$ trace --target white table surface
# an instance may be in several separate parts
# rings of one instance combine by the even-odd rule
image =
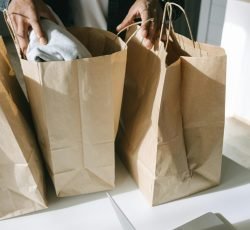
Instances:
[[[137,230],[170,230],[175,228],[208,212],[216,213],[221,215],[234,225],[239,230],[250,230],[250,171],[237,164],[224,156],[223,161],[221,185],[201,193],[176,201],[151,208],[119,160],[117,161],[116,184],[116,188],[110,193],[116,202],[132,223]],[[70,230],[101,229],[118,230],[122,228],[115,212],[109,200],[104,192],[65,198],[57,198],[50,184],[48,196],[49,208],[45,210],[23,216],[1,221],[0,222],[0,230]]]
[[[160,230],[173,229],[202,215],[208,212],[217,213],[221,215],[234,225],[236,229],[243,230],[250,230],[250,171],[237,164],[231,160],[223,156],[222,175],[221,185],[187,198],[182,199],[158,206],[152,208],[147,204],[145,199],[135,186],[132,180],[122,172],[118,173],[119,182],[117,188],[111,194],[117,203],[136,228],[136,229],[147,230],[151,230],[155,229]]]

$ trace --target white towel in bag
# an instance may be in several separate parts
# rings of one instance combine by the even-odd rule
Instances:
[[[48,44],[44,45],[40,44],[38,39],[34,31],[32,30],[29,36],[29,43],[26,54],[27,60],[38,61],[65,61],[77,59],[82,58],[87,58],[92,56],[85,46],[61,25],[59,25],[47,19],[41,19],[41,25],[48,38]]]

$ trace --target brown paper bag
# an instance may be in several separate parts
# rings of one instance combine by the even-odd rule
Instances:
[[[27,114],[28,104],[24,95],[18,83],[7,56],[7,52],[1,37],[0,38],[0,219],[8,218],[43,209],[47,207],[44,194],[44,183],[41,162],[39,157],[39,153],[32,128],[28,125],[31,121]]]
[[[156,205],[190,195],[218,184],[220,180],[223,135],[224,125],[225,85],[226,56],[223,49],[205,44],[201,44],[194,49],[190,40],[185,37],[178,35],[179,44],[175,37],[170,41],[167,53],[162,42],[156,50],[148,50],[141,45],[139,34],[128,43],[128,56],[124,94],[121,116],[121,123],[117,140],[117,150],[123,161],[151,205]]]
[[[114,142],[118,127],[125,74],[127,47],[124,42],[113,34],[109,32],[92,28],[76,28],[70,30],[87,48],[94,57],[91,58],[80,59],[71,61],[43,62],[33,62],[25,60],[21,60],[28,95],[30,102],[40,144],[51,176],[58,196],[66,196],[89,193],[112,189],[114,186],[115,175]]]

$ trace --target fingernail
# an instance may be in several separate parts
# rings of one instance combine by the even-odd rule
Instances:
[[[47,44],[47,40],[43,37],[42,36],[39,40],[40,44],[45,45]]]
[[[115,28],[118,30],[120,30],[121,26],[122,25],[119,25]]]

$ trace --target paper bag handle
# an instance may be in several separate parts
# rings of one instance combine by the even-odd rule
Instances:
[[[178,7],[183,13],[185,17],[186,22],[188,27],[188,32],[189,30],[190,37],[192,41],[194,49],[196,48],[196,44],[195,43],[197,43],[199,48],[200,54],[201,57],[202,55],[200,43],[196,41],[196,42],[194,40],[191,28],[190,23],[188,19],[187,15],[184,9],[184,8],[177,4],[173,2],[167,2],[164,7],[164,10],[163,19],[162,23],[164,23],[166,17],[166,13],[168,13],[169,21],[169,29],[167,37],[166,50],[168,43],[170,35],[174,41],[175,40],[178,44],[179,43],[177,38],[176,38],[172,21],[172,14],[173,6]],[[165,24],[162,24],[161,33],[160,34],[160,38],[161,38],[163,30],[163,25]]]
[[[164,22],[166,18],[166,12],[168,13],[170,29],[172,29],[174,33],[174,29],[172,21],[172,16],[173,6],[174,6],[180,9],[182,12],[185,18],[185,20],[187,25],[191,40],[192,40],[194,48],[195,48],[195,43],[189,20],[188,19],[187,15],[184,9],[184,8],[177,4],[173,2],[167,2],[164,7],[163,19],[162,21],[161,36],[160,36],[161,38],[162,34]]]
[[[151,18],[143,22],[141,21],[133,23],[125,27],[120,31],[116,34],[116,38],[123,32],[133,26],[138,25],[143,25],[151,21],[153,22],[154,20],[155,19]],[[129,42],[138,32],[139,31],[141,30],[141,27],[139,28],[129,37],[125,43],[127,46]]]
[[[11,36],[13,41],[15,44],[17,51],[19,57],[24,59],[25,58],[20,47],[19,40],[18,42],[17,36],[15,32],[14,27],[12,23],[11,18],[10,18],[7,10],[5,8],[3,12],[3,13],[5,21]]]
[[[169,41],[170,33],[172,38],[173,35],[174,37],[174,29],[172,21],[172,16],[173,6],[178,7],[183,13],[184,14],[191,40],[192,40],[194,48],[196,48],[195,46],[195,42],[193,36],[189,20],[185,11],[181,6],[173,2],[166,2],[164,9],[162,21],[161,26],[159,39],[159,43],[160,43],[162,38],[165,22],[166,17],[168,14],[169,21],[167,37],[166,46],[167,47]],[[125,27],[120,31],[117,33],[117,37],[116,38],[120,35],[119,34],[126,30],[135,25],[142,25],[154,20],[152,17],[144,22],[141,21],[133,23]],[[127,38],[126,45],[128,45],[128,43],[138,32],[141,28],[140,26],[128,39]],[[178,40],[176,39],[175,39],[176,41]]]
[[[166,2],[164,9],[161,27],[160,31],[159,42],[160,42],[162,38],[165,21],[168,12],[169,22],[169,27],[168,29],[170,33],[171,29],[174,33],[174,30],[172,20],[172,15],[173,7],[171,6],[175,6],[177,7],[183,12],[188,28],[191,39],[193,43],[194,49],[195,47],[195,41],[194,41],[192,32],[190,24],[186,13],[184,9],[179,5],[173,2]],[[116,39],[122,32],[123,32],[133,26],[138,25],[142,25],[154,20],[155,19],[151,18],[143,22],[141,21],[133,23],[125,27],[115,35],[117,35]],[[127,38],[126,45],[128,45],[128,43],[138,32],[141,28],[140,26],[128,39]],[[168,44],[170,34],[169,32],[167,36],[167,40],[166,44]],[[167,45],[166,46],[167,48]]]

